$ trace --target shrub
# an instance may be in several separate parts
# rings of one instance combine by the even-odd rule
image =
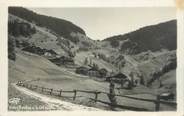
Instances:
[[[85,41],[81,41],[81,43],[82,43],[84,47],[90,47],[91,45],[89,42]]]
[[[117,40],[113,40],[115,41],[111,41],[110,43],[113,48],[115,48],[119,47],[119,41]]]
[[[99,70],[99,66],[97,64],[93,63],[92,70]]]
[[[72,42],[76,44],[80,41],[78,37],[74,36],[71,36],[66,39],[68,39]]]

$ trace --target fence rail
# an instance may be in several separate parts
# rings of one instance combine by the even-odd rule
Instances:
[[[42,86],[33,85],[31,84],[26,84],[28,83],[25,84],[20,81],[18,81],[17,85],[20,86],[25,87],[29,89],[35,90],[39,90],[39,88],[42,93],[46,92],[50,94],[50,95],[56,95],[60,97],[67,98],[73,98],[71,99],[76,100],[77,97],[84,97],[82,96],[77,96],[77,93],[81,92],[84,93],[94,94],[94,98],[90,98],[88,99],[93,100],[93,101],[98,102],[109,105],[110,106],[116,107],[129,110],[140,111],[147,111],[147,109],[143,108],[138,108],[130,106],[119,105],[119,104],[114,105],[111,103],[104,101],[98,99],[98,95],[101,94],[110,95],[110,94],[106,92],[96,91],[79,90],[76,89],[72,90],[68,91],[70,90],[66,90],[60,89],[61,90],[56,90],[52,88],[46,88]],[[160,98],[158,95],[157,98],[155,100],[151,99],[149,99],[133,97],[125,95],[114,95],[119,97],[126,98],[136,100],[148,102],[151,102],[155,104],[155,111],[159,111],[160,109],[160,104],[170,105],[175,106],[177,106],[177,103],[175,102],[166,101],[160,100]],[[65,96],[61,95],[64,93],[70,93],[74,95],[72,96]],[[54,93],[55,91],[55,94]]]
[[[104,101],[100,100],[96,100],[96,101],[104,104],[108,104],[107,105],[115,107],[124,109],[128,110],[139,111],[148,111],[148,109],[143,108],[139,108],[135,107],[122,105],[116,104],[117,105]],[[95,101],[95,100],[96,99],[91,98],[90,99]]]
[[[117,96],[127,98],[137,100],[149,102],[156,102],[154,103],[158,102],[158,99],[160,98],[155,99],[157,100],[149,99],[141,98],[133,97],[125,95],[114,95]],[[176,102],[168,101],[159,100],[159,104],[160,103],[168,105],[177,105],[177,103]],[[109,93],[105,92],[101,92],[101,93],[109,95]],[[158,97],[158,96],[157,95],[157,97]]]

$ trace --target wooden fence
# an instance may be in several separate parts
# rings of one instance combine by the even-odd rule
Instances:
[[[54,88],[46,88],[42,86],[32,85],[33,84],[22,83],[20,80],[16,85],[24,87],[32,90],[36,90],[42,92],[42,93],[46,93],[46,92],[50,94],[51,95],[53,95],[61,97],[72,98],[74,100],[76,100],[77,97],[83,97],[81,96],[77,96],[77,93],[81,92],[90,94],[94,94],[94,98],[89,98],[89,99],[94,101],[95,103],[97,102],[101,103],[114,107],[130,110],[137,111],[148,111],[148,109],[143,108],[139,108],[130,106],[126,106],[118,104],[115,105],[111,103],[104,101],[98,99],[98,95],[100,94],[104,94],[108,96],[110,94],[106,92],[94,91],[79,90],[75,89],[71,91],[61,90],[63,89],[57,90],[52,89]],[[166,101],[160,100],[160,96],[158,96],[157,95],[156,100],[142,98],[138,98],[124,95],[116,95],[114,96],[119,96],[119,97],[131,99],[136,100],[148,102],[154,103],[155,105],[155,111],[159,111],[160,109],[160,104],[163,104],[173,106],[177,106],[177,103],[176,102]],[[62,93],[73,93],[73,96],[63,96]]]

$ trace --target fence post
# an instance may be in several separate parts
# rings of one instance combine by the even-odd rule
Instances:
[[[15,84],[19,86],[20,82],[21,81],[19,81]]]
[[[77,91],[76,90],[72,90],[74,91],[74,95],[73,100],[77,99],[76,98]]]
[[[45,87],[42,87],[42,93],[44,88]]]
[[[50,95],[52,95],[53,89],[50,89]]]
[[[28,84],[26,84],[26,88],[28,88]]]
[[[97,102],[98,96],[98,92],[96,90],[95,95],[95,102]]]
[[[30,84],[30,89],[32,89],[32,84]]]
[[[38,86],[36,84],[35,88],[36,90]]]
[[[155,111],[159,111],[160,107],[160,96],[158,94],[156,99],[155,106]]]
[[[62,88],[59,92],[59,96],[61,97],[62,92]]]

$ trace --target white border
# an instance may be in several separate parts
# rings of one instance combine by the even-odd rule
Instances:
[[[175,1],[173,0],[43,0],[45,1],[39,0],[7,0],[1,3],[4,3],[11,6],[12,5],[24,6],[28,6],[41,7],[39,6],[46,7],[115,7],[148,7],[155,6],[153,7],[159,6],[157,7],[164,6],[175,6]]]
[[[63,111],[58,111],[26,112],[8,112],[7,109],[7,88],[8,78],[7,71],[8,73],[7,56],[7,22],[8,18],[7,17],[8,15],[7,10],[8,6],[13,6],[34,7],[175,7],[175,1],[173,0],[3,0],[5,1],[0,0],[0,34],[0,54],[1,52],[0,59],[0,79],[1,77],[0,86],[0,115],[4,116],[8,115],[9,116],[13,116],[18,115],[22,116],[29,115],[27,116],[38,115],[46,115],[44,116],[57,115],[78,116],[85,115],[83,116],[106,115],[113,115],[120,116],[125,115],[123,116],[132,115],[137,115],[137,112],[112,112],[108,111],[104,112],[99,112],[89,111],[91,112],[81,111],[82,112],[76,111],[69,112]],[[139,115],[152,116],[158,115],[156,116],[163,116],[167,115],[176,116],[174,115],[180,116],[183,114],[184,110],[184,92],[183,88],[184,88],[183,84],[184,80],[184,54],[183,56],[184,50],[184,43],[183,39],[184,33],[184,12],[181,10],[177,10],[177,15],[178,23],[177,21],[178,26],[177,31],[178,36],[177,40],[177,47],[178,45],[177,54],[178,61],[177,76],[177,99],[178,105],[177,112],[139,112],[138,116]]]
[[[177,99],[178,107],[178,111],[184,112],[184,84],[183,86],[184,82],[184,59],[183,61],[184,57],[184,39],[183,41],[184,37],[184,11],[178,9],[177,14],[177,74],[176,72],[177,80]]]

